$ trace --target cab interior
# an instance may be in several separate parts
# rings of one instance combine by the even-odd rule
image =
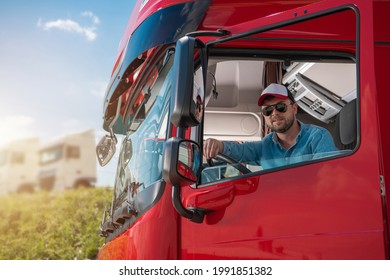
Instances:
[[[262,90],[271,83],[277,83],[285,85],[293,95],[299,107],[297,119],[304,123],[313,124],[326,128],[332,136],[337,147],[343,154],[352,152],[357,146],[358,140],[356,74],[356,64],[353,59],[323,59],[313,58],[304,60],[299,58],[295,60],[280,59],[237,57],[210,57],[208,65],[208,74],[205,92],[205,107],[203,139],[214,138],[224,141],[235,141],[240,142],[261,140],[268,132],[258,106],[258,99]],[[202,179],[204,183],[225,178],[221,175],[227,168],[226,162],[219,165],[204,169]],[[254,172],[261,170],[262,167],[246,166]],[[214,179],[206,178],[212,173]],[[233,176],[240,175],[236,170]],[[219,175],[215,178],[216,171]]]
[[[337,61],[303,61],[289,62],[288,66],[284,61],[258,60],[242,59],[236,58],[225,60],[219,58],[209,60],[208,75],[205,98],[206,102],[204,121],[204,138],[216,138],[221,140],[238,141],[250,141],[261,140],[267,132],[257,102],[262,90],[270,83],[279,83],[285,85],[292,93],[299,107],[297,119],[305,123],[309,123],[324,127],[330,132],[334,139],[336,146],[340,149],[354,149],[357,140],[356,111],[357,92],[356,87],[356,65],[353,60]]]

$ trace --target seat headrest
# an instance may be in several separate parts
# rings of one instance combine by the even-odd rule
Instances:
[[[343,107],[339,114],[339,124],[340,140],[343,145],[347,145],[353,143],[357,138],[357,123],[356,104],[356,99],[354,99]]]

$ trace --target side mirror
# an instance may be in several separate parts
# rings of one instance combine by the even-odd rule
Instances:
[[[200,170],[201,161],[200,148],[198,144],[190,140],[185,140],[174,137],[166,141],[164,150],[163,171],[163,176],[164,180],[172,185],[172,198],[173,206],[180,215],[196,223],[202,223],[205,215],[204,211],[199,209],[188,209],[184,207],[181,201],[180,191],[182,186],[189,183],[191,184],[197,182],[198,175]]]
[[[114,132],[110,131],[110,135],[106,135],[101,139],[97,145],[96,150],[98,161],[101,166],[105,166],[112,158],[116,151],[117,138],[116,137],[113,133]]]
[[[204,53],[204,44],[196,38],[186,36],[177,41],[173,67],[174,71],[174,78],[172,87],[173,91],[171,109],[172,112],[171,119],[172,124],[178,127],[192,127],[200,124],[202,120],[204,108],[204,92],[205,76],[204,74],[207,68],[205,51]],[[194,75],[196,66],[194,62],[199,57],[202,64],[202,71],[199,71],[202,76],[199,83],[194,82]]]
[[[174,137],[167,140],[165,144],[164,152],[163,173],[164,180],[174,186],[181,186],[185,184],[189,184],[196,183],[199,175],[201,163],[201,158],[200,149],[199,145],[195,142],[189,140],[185,140],[178,138]]]

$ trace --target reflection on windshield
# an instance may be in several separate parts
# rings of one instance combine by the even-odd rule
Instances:
[[[128,198],[130,207],[134,207],[134,200],[137,194],[158,180],[162,178],[162,161],[163,147],[166,137],[168,110],[168,99],[171,86],[170,72],[173,58],[168,60],[165,65],[160,65],[160,70],[156,73],[150,75],[139,95],[143,97],[138,106],[143,106],[142,110],[133,110],[134,114],[128,116],[126,122],[128,126],[126,135],[124,139],[120,154],[116,181],[115,184],[115,197],[114,208],[120,207],[124,201]],[[131,143],[131,154],[129,151],[129,143]]]

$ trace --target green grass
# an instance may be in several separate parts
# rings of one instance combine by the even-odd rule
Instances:
[[[60,193],[52,193],[42,192],[31,194],[17,194],[4,197],[0,197],[0,260],[35,260],[48,259],[53,260],[96,259],[99,247],[103,245],[103,238],[99,236],[99,227],[105,206],[111,201],[112,189],[108,188],[94,188],[82,189],[71,190]]]

